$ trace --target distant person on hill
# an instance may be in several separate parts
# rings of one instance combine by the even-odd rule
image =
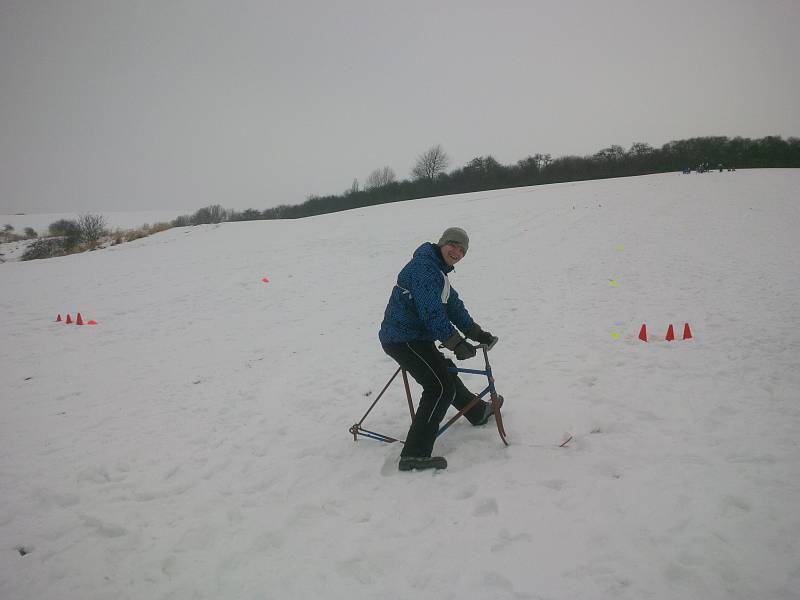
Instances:
[[[438,429],[450,405],[461,411],[475,396],[465,386],[457,375],[447,370],[455,365],[436,348],[435,341],[439,340],[461,360],[476,356],[476,348],[465,340],[459,330],[468,338],[483,344],[490,344],[497,339],[475,323],[447,277],[468,250],[469,238],[463,229],[452,227],[445,230],[437,244],[426,242],[417,248],[411,260],[401,269],[391,293],[379,334],[383,349],[422,386],[423,390],[416,413],[408,432],[399,463],[400,471],[416,469],[444,469],[448,464],[443,457],[431,456]],[[480,400],[464,415],[471,424],[477,426],[487,423],[493,413],[491,403]]]

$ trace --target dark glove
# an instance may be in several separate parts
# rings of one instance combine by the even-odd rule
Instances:
[[[448,349],[454,352],[458,360],[463,360],[474,357],[476,354],[476,349],[457,333],[455,333],[442,344]]]
[[[475,347],[470,344],[465,340],[462,339],[456,346],[454,350],[455,355],[458,360],[464,360],[476,356],[476,351]]]
[[[481,344],[491,345],[494,342],[495,338],[491,333],[482,330],[480,326],[476,323],[474,323],[467,333],[467,337]]]

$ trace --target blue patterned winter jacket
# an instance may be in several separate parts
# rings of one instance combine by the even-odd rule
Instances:
[[[447,276],[454,268],[445,263],[436,244],[428,242],[417,248],[411,259],[400,272],[386,308],[379,334],[381,344],[401,343],[412,341],[445,341],[456,333],[453,324],[462,332],[468,331],[474,323],[455,289],[451,287]]]

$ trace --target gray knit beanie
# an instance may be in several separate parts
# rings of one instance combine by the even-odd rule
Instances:
[[[438,243],[439,248],[449,243],[452,243],[460,246],[465,254],[467,253],[469,242],[468,234],[463,229],[456,227],[450,227],[444,231]]]

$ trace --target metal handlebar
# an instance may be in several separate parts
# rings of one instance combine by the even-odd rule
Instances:
[[[491,350],[497,343],[499,341],[499,337],[498,336],[494,336],[493,341],[489,344],[480,344],[476,347],[480,348],[485,347],[487,351]]]
[[[483,343],[471,346],[477,350],[484,349],[488,351],[492,350],[499,340],[499,336],[494,336],[493,341],[489,344],[485,344]],[[441,344],[437,347],[440,349],[448,349],[443,345],[445,344]]]

